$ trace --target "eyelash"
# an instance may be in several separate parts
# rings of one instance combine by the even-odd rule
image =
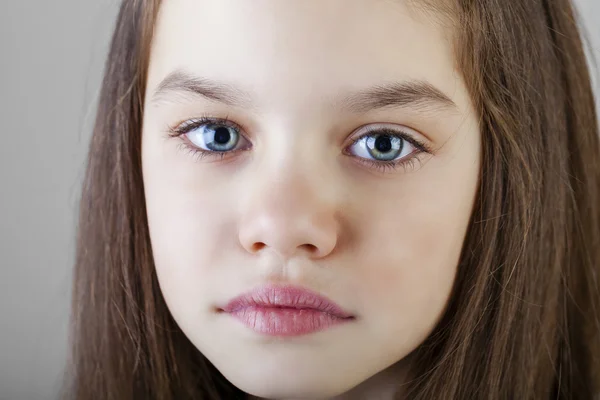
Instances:
[[[367,128],[365,133],[356,138],[351,139],[351,145],[355,145],[366,137],[371,136],[375,133],[380,134],[386,134],[390,136],[400,138],[414,146],[417,150],[400,160],[390,161],[371,160],[361,157],[355,157],[358,161],[363,163],[374,169],[384,172],[401,168],[405,171],[414,167],[416,162],[420,162],[418,155],[422,153],[432,154],[433,150],[426,144],[399,130],[388,128]],[[185,121],[173,127],[168,127],[169,137],[180,137],[205,124],[215,124],[233,128],[239,132],[243,131],[240,126],[228,119],[228,115],[224,118],[217,118],[206,115]],[[190,153],[197,162],[206,157],[217,157],[221,159],[228,155],[247,150],[243,149],[222,152],[205,150],[183,141],[178,147],[182,150]]]

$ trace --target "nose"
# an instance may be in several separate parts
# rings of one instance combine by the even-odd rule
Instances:
[[[285,173],[280,169],[271,177],[267,174],[262,174],[259,180],[260,184],[254,184],[249,194],[241,219],[239,230],[239,241],[249,253],[255,254],[265,251],[273,251],[285,259],[300,256],[315,259],[325,257],[335,249],[338,239],[338,224],[335,203],[330,185],[326,185],[325,181],[311,175],[296,173]]]

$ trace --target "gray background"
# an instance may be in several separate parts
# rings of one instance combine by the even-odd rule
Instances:
[[[74,255],[75,217],[87,145],[94,116],[102,69],[119,2],[115,0],[2,0],[4,5],[0,14],[0,319],[0,400],[27,400],[55,398],[66,354],[71,272]],[[587,24],[596,58],[600,60],[600,0],[578,0],[579,5]]]

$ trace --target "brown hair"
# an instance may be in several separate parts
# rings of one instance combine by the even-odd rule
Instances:
[[[408,399],[591,399],[600,386],[600,146],[594,100],[580,32],[571,0],[455,0],[453,7],[457,58],[480,120],[483,157],[479,190],[450,302],[444,318],[425,342],[415,350],[410,380],[406,386]],[[245,394],[228,382],[188,340],[171,317],[160,291],[154,267],[146,216],[140,150],[146,74],[153,29],[159,6],[159,0],[123,0],[106,67],[81,200],[72,306],[71,351],[64,389],[65,399],[224,399],[245,398]]]

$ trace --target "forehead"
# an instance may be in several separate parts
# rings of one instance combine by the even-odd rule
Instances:
[[[415,12],[415,7],[399,0],[319,0],[291,1],[269,0],[169,0],[162,3],[157,22],[152,46],[148,78],[148,91],[155,89],[168,74],[182,69],[207,78],[229,83],[249,93],[255,93],[260,108],[317,104],[320,99],[334,98],[339,93],[387,82],[401,82],[407,80],[420,80],[431,84],[449,97],[461,108],[468,108],[468,97],[457,70],[451,42],[451,33],[427,13]]]

